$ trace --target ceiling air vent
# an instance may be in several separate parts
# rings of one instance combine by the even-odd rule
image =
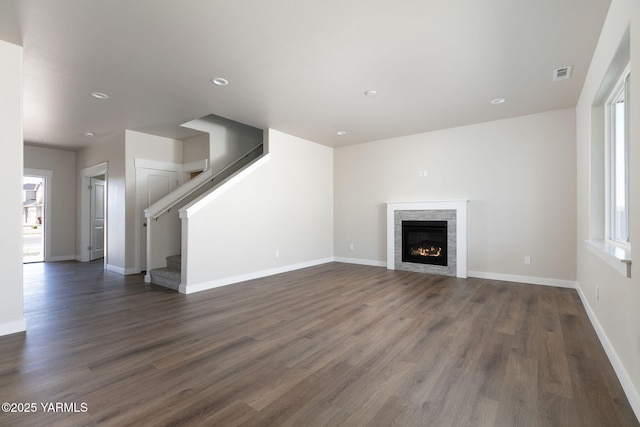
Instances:
[[[553,71],[553,81],[565,80],[571,77],[571,74],[572,66],[567,66],[559,68],[558,68]]]

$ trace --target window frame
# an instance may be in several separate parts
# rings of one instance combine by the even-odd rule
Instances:
[[[605,190],[605,238],[608,243],[626,249],[630,249],[629,224],[630,217],[629,212],[629,158],[630,78],[630,64],[627,64],[610,93],[605,103]],[[619,113],[614,106],[622,99],[624,103],[624,119],[623,142],[624,158],[623,162],[624,176],[622,180],[625,203],[624,215],[622,219],[625,233],[624,237],[618,238],[615,228],[620,223],[616,220],[617,184],[621,181],[616,179],[617,172],[616,149],[618,145],[618,134],[615,124]]]

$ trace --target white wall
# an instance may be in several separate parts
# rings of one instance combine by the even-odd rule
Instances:
[[[108,163],[107,188],[107,266],[112,270],[126,274],[137,273],[135,266],[135,240],[133,236],[137,229],[135,223],[136,195],[134,158],[180,164],[182,163],[182,141],[126,130],[109,136],[95,144],[77,151],[78,190],[77,195],[77,216],[81,218],[82,188],[81,170],[106,162]],[[81,221],[77,221],[76,232],[76,256],[79,258],[84,246],[81,242]]]
[[[135,168],[133,158],[140,158],[148,160],[181,164],[183,163],[183,141],[144,133],[130,130],[125,130],[126,145],[127,167],[128,174],[135,172]]]
[[[306,265],[328,261],[332,256],[332,216],[333,208],[332,149],[276,131],[269,130],[270,160],[188,219],[187,293]]]
[[[50,170],[53,174],[51,181],[51,194],[47,195],[47,202],[50,207],[50,217],[47,221],[50,230],[50,240],[49,245],[50,251],[47,255],[48,260],[59,260],[74,259],[76,253],[75,248],[76,242],[75,238],[76,224],[76,152],[47,148],[24,145],[24,168]]]
[[[261,142],[263,131],[237,122],[229,121],[225,121],[221,125],[217,126],[210,136],[210,154],[211,168],[216,172],[222,170],[241,156],[245,154]]]
[[[534,277],[539,282],[572,285],[575,280],[575,115],[573,108],[345,147],[337,148],[334,155],[335,256],[373,264],[386,265],[386,202],[396,202],[469,199],[469,269],[471,273],[531,282]],[[531,265],[524,265],[524,256],[531,256]],[[427,177],[419,177],[419,170],[427,170]]]
[[[2,226],[2,243],[0,247],[0,268],[2,272],[2,279],[0,283],[0,336],[25,330],[26,326],[23,313],[23,289],[21,221],[23,157],[22,111],[22,47],[1,41],[0,42],[0,94],[0,141],[2,145],[2,155],[0,159],[0,199],[4,205],[0,212],[0,222]]]
[[[125,203],[126,199],[125,174],[125,131],[115,133],[88,147],[81,149],[76,153],[77,181],[76,206],[77,218],[81,218],[82,206],[82,170],[105,162],[108,163],[107,188],[107,250],[106,259],[108,266],[120,271],[126,268],[125,260],[126,256],[126,228]],[[82,221],[78,220],[76,227],[76,256],[79,260],[83,252],[87,248],[81,243],[82,229]]]
[[[205,132],[209,133],[209,156],[211,169],[216,172],[220,171],[261,142],[263,138],[263,130],[215,115],[209,115],[184,124],[183,126]]]
[[[194,162],[210,158],[209,153],[210,142],[209,141],[209,135],[205,134],[183,140],[183,163],[187,163]]]
[[[577,113],[578,232],[577,237],[577,277],[581,295],[598,333],[636,413],[640,418],[640,259],[637,248],[640,243],[640,194],[638,190],[640,186],[640,93],[636,71],[640,69],[640,4],[637,0],[613,0],[576,109]],[[590,236],[590,223],[598,223],[594,219],[603,216],[590,206],[590,189],[593,184],[590,174],[591,108],[625,32],[631,26],[631,76],[630,165],[630,213],[630,236],[633,260],[631,278],[626,278],[588,250],[586,241]],[[596,299],[596,288],[599,288],[600,298]]]

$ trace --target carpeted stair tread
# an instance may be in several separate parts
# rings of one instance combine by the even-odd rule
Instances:
[[[166,258],[166,262],[167,268],[181,270],[181,255],[179,254],[177,255],[167,256]]]
[[[174,290],[178,290],[181,280],[181,272],[179,269],[171,268],[160,268],[158,269],[154,269],[150,271],[151,283],[169,288]]]

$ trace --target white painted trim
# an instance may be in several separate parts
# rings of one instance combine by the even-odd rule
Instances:
[[[41,177],[45,178],[45,193],[44,210],[45,208],[44,217],[45,215],[44,224],[44,230],[45,234],[44,239],[44,253],[43,260],[46,262],[54,260],[50,257],[51,251],[51,201],[52,187],[53,171],[51,170],[24,168],[23,171],[23,176],[37,177]]]
[[[457,265],[456,272],[456,276],[460,278],[466,278],[468,274],[467,268],[468,248],[468,200],[453,200],[449,201],[432,201],[410,202],[387,202],[387,269],[395,269],[395,210],[456,210],[456,222],[457,226],[456,235],[456,251],[457,255],[456,260]]]
[[[631,250],[611,244],[603,240],[586,240],[587,248],[595,255],[612,267],[618,272],[628,278],[631,278]]]
[[[120,267],[109,264],[106,265],[106,270],[110,271],[123,275],[125,274],[125,269]]]
[[[40,177],[52,178],[53,174],[53,170],[38,169],[28,168],[24,168],[23,171],[23,175],[27,176]]]
[[[189,229],[189,220],[186,218],[180,218],[181,224],[181,279],[180,284],[184,284],[188,283],[188,265],[189,251],[187,250],[188,246]]]
[[[228,190],[244,178],[252,173],[270,160],[272,154],[268,153],[251,164],[236,174],[231,177],[214,190],[203,197],[196,200],[188,204],[179,210],[179,218],[189,218],[205,206]]]
[[[567,280],[535,277],[531,276],[511,275],[474,271],[468,271],[468,277],[480,278],[484,279],[538,285],[575,289],[576,287],[576,282]],[[383,261],[360,259],[338,257],[334,257],[334,261],[338,262],[378,267],[386,267],[387,263]]]
[[[80,253],[76,255],[79,262],[90,262],[90,252],[87,248],[90,244],[90,238],[89,231],[90,227],[89,216],[89,203],[90,196],[89,192],[90,178],[96,176],[105,174],[105,180],[107,184],[106,193],[107,200],[106,207],[105,236],[108,236],[108,223],[109,219],[108,214],[108,162],[104,162],[88,167],[81,170],[81,204],[80,208],[81,212],[80,219]],[[108,262],[108,237],[105,241],[105,254],[104,261],[106,269]]]
[[[640,420],[640,392],[635,388],[631,379],[601,324],[583,292],[579,283],[577,283],[576,289],[596,333],[610,361],[628,399],[637,419]]]
[[[208,159],[202,159],[204,160],[200,160],[182,164],[182,172],[188,173],[191,172],[200,171],[204,171],[208,170],[209,166],[209,163]]]
[[[48,262],[54,262],[65,261],[76,260],[76,255],[65,255],[63,256],[49,257]]]
[[[383,261],[372,260],[362,259],[347,258],[339,257],[334,257],[334,261],[344,263],[361,265],[379,267],[387,267],[387,263]]]
[[[574,281],[558,279],[530,276],[514,275],[497,273],[474,271],[468,271],[469,278],[470,277],[493,280],[512,282],[537,285],[576,289],[576,282]]]
[[[88,177],[101,175],[107,172],[108,170],[108,162],[103,162],[98,164],[82,169],[82,176],[88,176]]]
[[[141,272],[135,268],[129,268],[127,269],[120,267],[108,264],[107,264],[105,268],[106,270],[114,272],[123,275],[128,275],[137,274]]]
[[[24,318],[19,321],[7,322],[0,324],[0,336],[8,335],[12,334],[26,331],[26,322]]]
[[[188,285],[180,284],[179,288],[179,292],[185,294],[189,294],[215,288],[247,281],[301,269],[328,263],[333,261],[333,257],[309,261],[296,264],[279,267],[225,278]]]
[[[138,158],[134,158],[134,167],[137,168],[154,169],[159,170],[176,172],[181,173],[183,170],[183,165],[177,163],[167,162],[152,160]]]

